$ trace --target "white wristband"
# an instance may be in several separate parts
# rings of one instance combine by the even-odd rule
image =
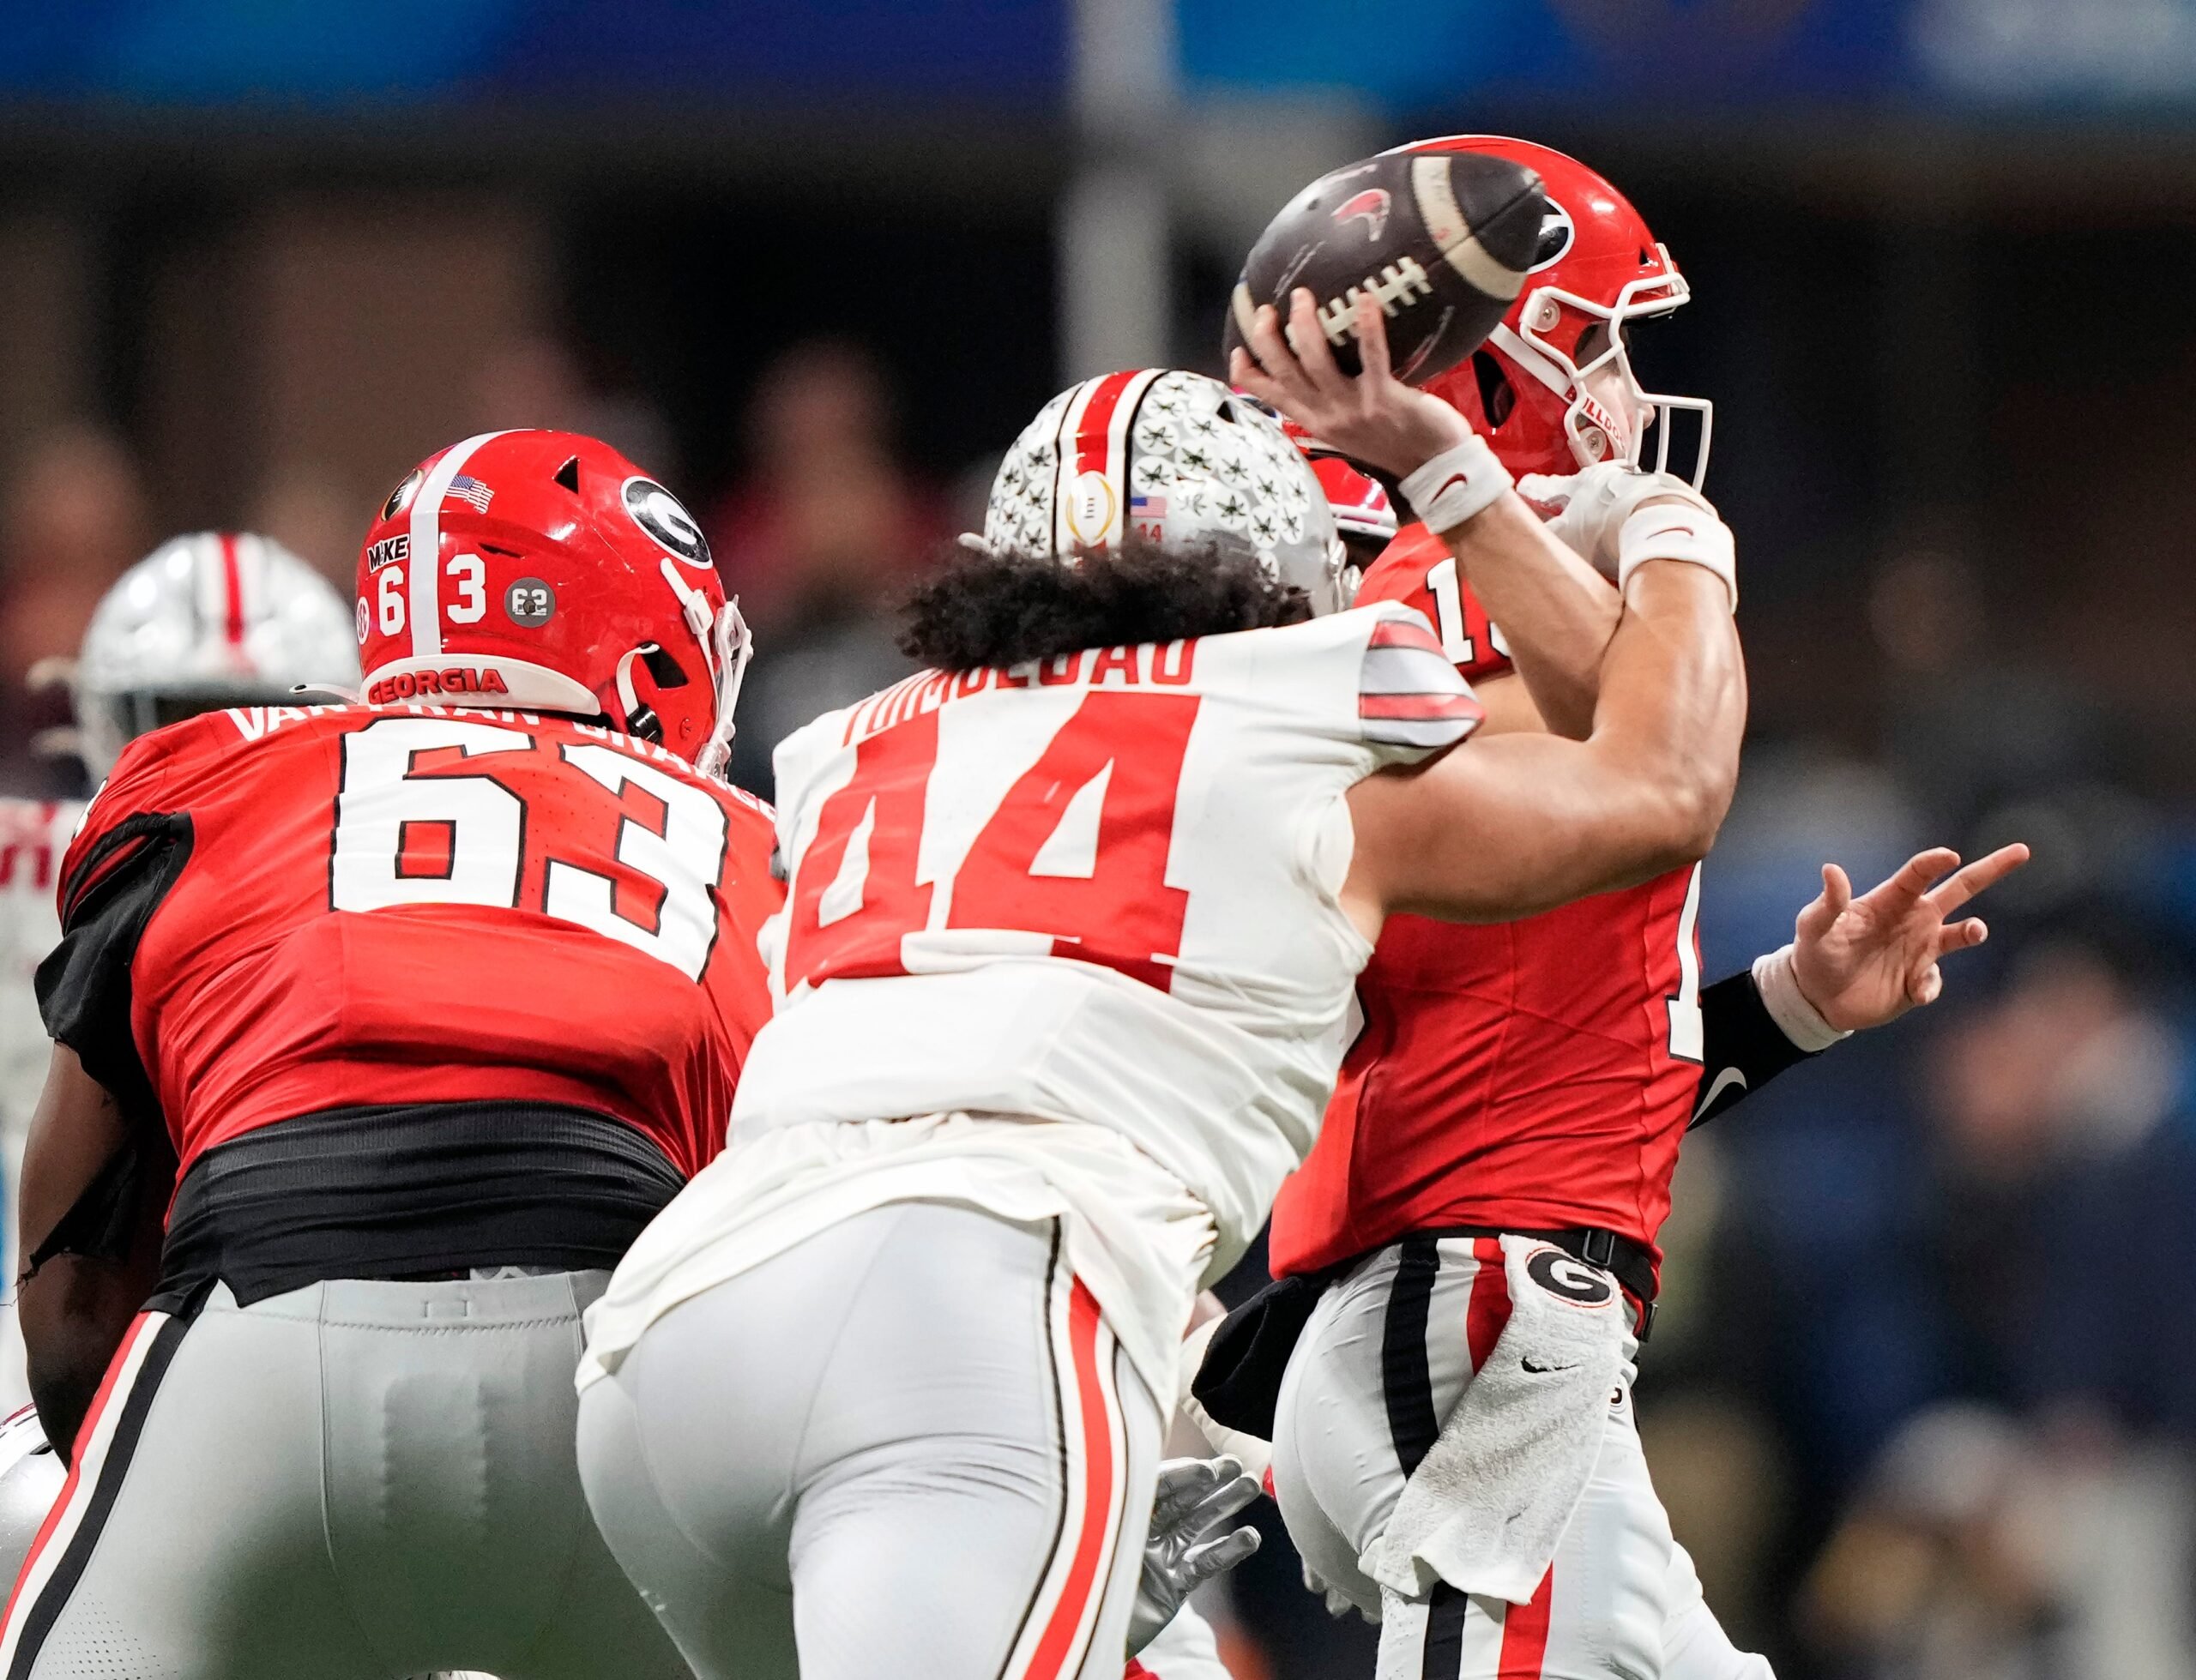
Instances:
[[[1618,536],[1618,584],[1621,592],[1638,567],[1652,560],[1671,560],[1703,566],[1725,581],[1734,611],[1737,602],[1734,541],[1729,528],[1711,511],[1689,505],[1665,503],[1637,510],[1626,519]]]
[[[1778,950],[1757,958],[1751,971],[1767,1012],[1795,1047],[1808,1053],[1819,1052],[1852,1035],[1851,1031],[1832,1028],[1801,991],[1794,968],[1794,946],[1789,943]]]
[[[1431,459],[1400,481],[1400,488],[1418,518],[1433,533],[1444,535],[1485,509],[1512,487],[1512,479],[1484,438],[1474,432],[1465,442]]]

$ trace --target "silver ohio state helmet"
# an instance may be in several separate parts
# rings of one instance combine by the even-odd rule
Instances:
[[[172,539],[124,573],[96,607],[70,678],[78,727],[78,749],[94,777],[104,777],[130,738],[166,725],[221,706],[295,703],[299,686],[351,691],[359,683],[358,636],[352,606],[309,564],[269,539],[249,533],[202,533]]]
[[[1215,379],[1184,370],[1147,370],[1119,372],[1083,382],[1051,400],[1010,449],[992,485],[982,544],[994,552],[1051,555],[1070,563],[1080,553],[1105,547],[1131,533],[1170,548],[1225,536],[1246,542],[1280,582],[1303,589],[1317,614],[1346,606],[1342,577],[1345,557],[1326,496],[1307,462],[1269,411]]]
[[[34,1408],[26,1405],[0,1422],[0,1569],[8,1571],[11,1579],[19,1575],[48,1513],[65,1482],[66,1468],[49,1444]]]

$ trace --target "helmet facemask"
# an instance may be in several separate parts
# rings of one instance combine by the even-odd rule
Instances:
[[[1668,471],[1674,431],[1669,415],[1682,409],[1699,415],[1698,443],[1688,482],[1698,490],[1704,481],[1712,435],[1712,402],[1707,399],[1648,391],[1639,382],[1631,363],[1627,328],[1632,322],[1666,316],[1689,300],[1689,286],[1658,242],[1662,273],[1635,279],[1622,288],[1614,304],[1604,304],[1552,285],[1533,289],[1518,311],[1518,329],[1499,324],[1488,343],[1566,402],[1563,426],[1580,469],[1616,455],[1635,468],[1644,466],[1648,432],[1656,433],[1655,471]],[[1547,336],[1563,324],[1566,309],[1602,324],[1607,341],[1581,364]],[[1605,370],[1613,375],[1630,413],[1620,417],[1609,414],[1591,390]],[[1589,325],[1573,342],[1574,348],[1593,328]]]
[[[692,761],[702,774],[721,780],[727,779],[737,700],[752,652],[751,635],[733,599],[713,609],[706,592],[687,583],[669,558],[661,562],[661,573],[680,602],[682,617],[701,652],[714,692],[715,712],[711,731]],[[636,700],[632,679],[635,663],[647,656],[646,647],[631,650],[618,665],[618,698],[631,718]]]

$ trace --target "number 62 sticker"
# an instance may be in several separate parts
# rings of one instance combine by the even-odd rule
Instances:
[[[512,622],[522,627],[537,628],[548,623],[554,611],[555,599],[553,590],[542,579],[528,577],[516,580],[508,587],[505,599],[506,613]]]

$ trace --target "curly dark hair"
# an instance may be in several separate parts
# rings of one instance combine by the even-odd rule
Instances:
[[[1165,547],[1132,535],[1116,546],[1084,554],[1071,566],[1050,555],[998,554],[960,547],[904,603],[901,649],[923,664],[946,671],[1000,668],[1093,647],[1155,642],[1303,622],[1312,615],[1304,591],[1279,582],[1247,544],[1222,538],[1186,547]]]

